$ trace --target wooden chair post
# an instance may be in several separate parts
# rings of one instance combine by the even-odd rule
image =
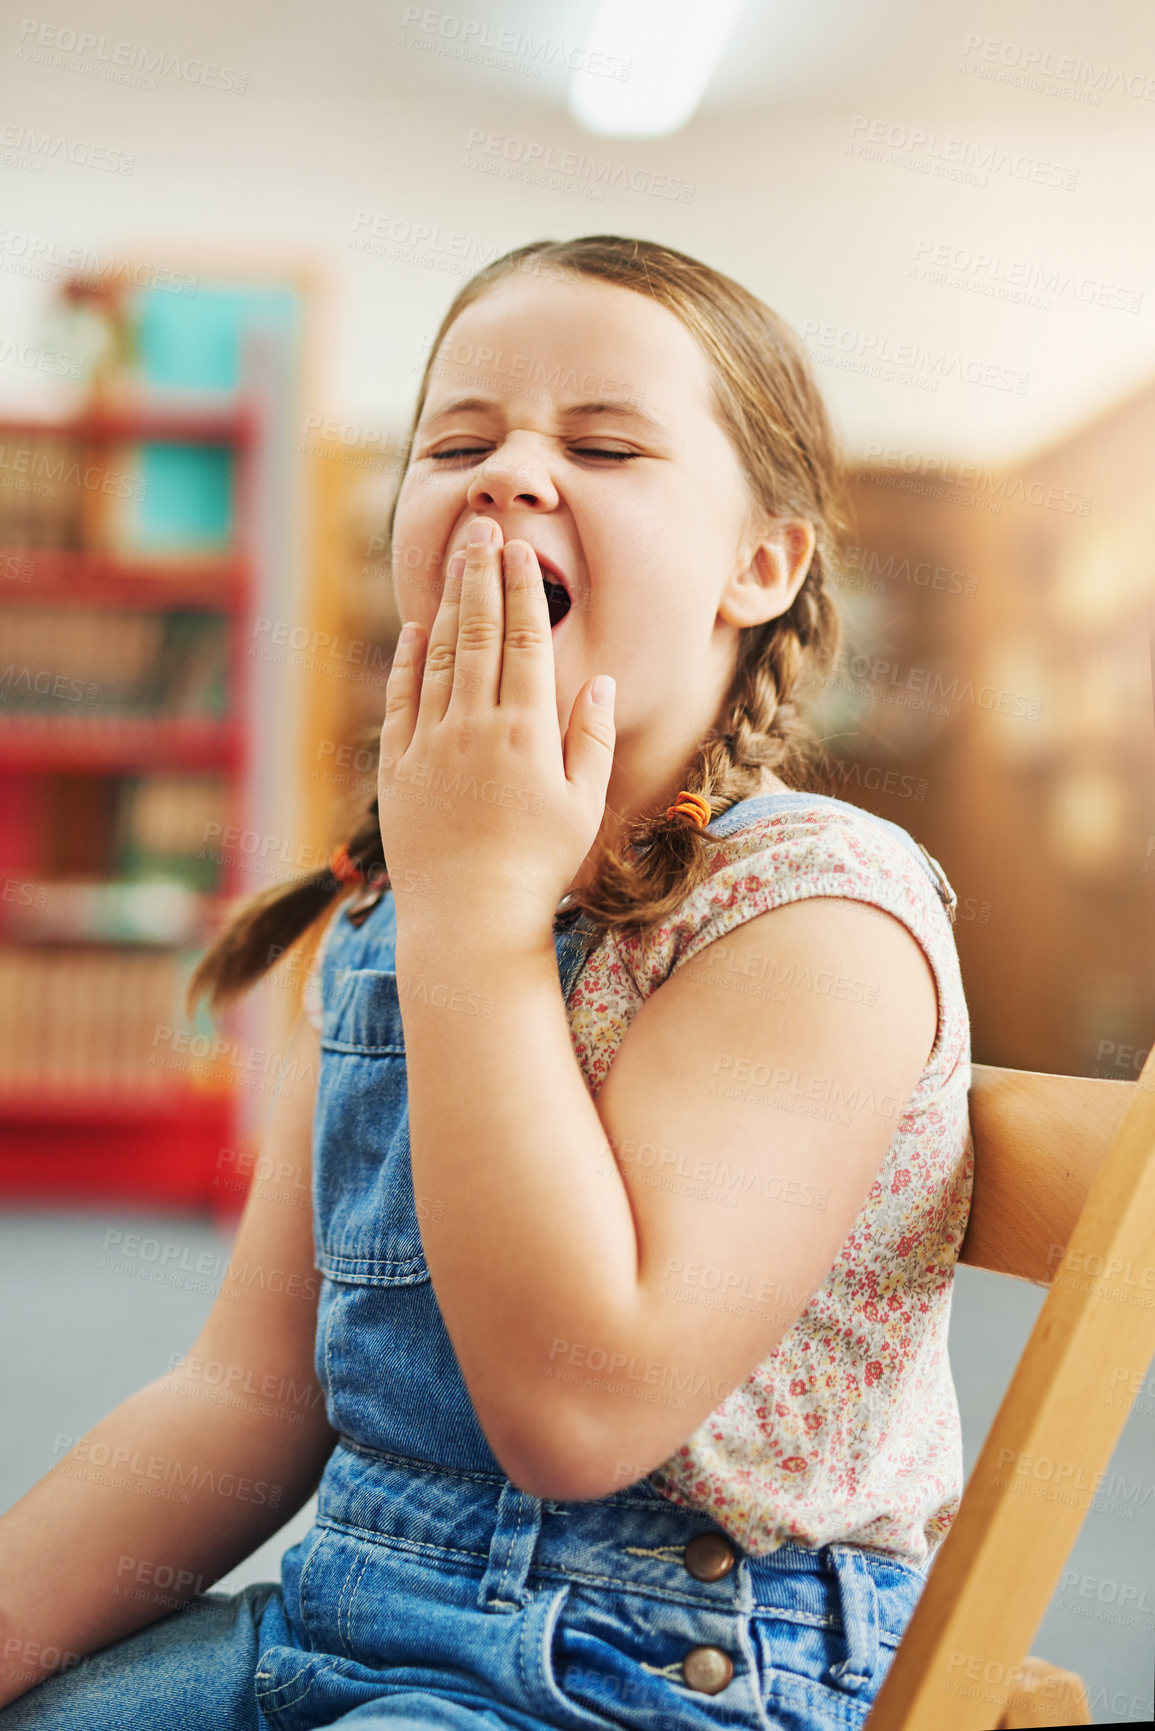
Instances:
[[[1128,1415],[1129,1402],[1118,1402],[1118,1387],[1134,1386],[1155,1356],[1155,1046],[1134,1089],[1129,1108],[1093,1181],[1068,1243],[1053,1245],[1050,1291],[965,1489],[959,1512],[933,1563],[925,1588],[866,1722],[868,1731],[994,1731],[1003,1725],[1090,1723],[1080,1680],[1026,1656]]]

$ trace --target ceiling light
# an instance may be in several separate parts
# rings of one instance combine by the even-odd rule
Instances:
[[[735,26],[744,0],[601,0],[569,89],[570,112],[590,132],[617,137],[657,137],[672,134],[687,124],[697,107]]]

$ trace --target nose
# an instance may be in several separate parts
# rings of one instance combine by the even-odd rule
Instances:
[[[467,497],[469,507],[477,513],[507,510],[515,506],[541,511],[557,508],[558,496],[544,453],[538,454],[523,447],[520,452],[501,446],[478,466],[468,490]]]

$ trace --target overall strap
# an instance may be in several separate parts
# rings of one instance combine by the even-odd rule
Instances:
[[[392,890],[385,884],[362,911],[353,905],[357,918],[338,917],[330,924],[321,953],[324,1004],[332,1004],[345,976],[362,969],[394,971],[397,934],[396,909]],[[571,907],[565,909],[566,897],[554,923],[554,945],[563,995],[567,998],[591,950],[593,933],[584,916]]]
[[[855,814],[881,827],[904,847],[927,875],[953,925],[956,917],[957,896],[938,861],[900,825],[833,796],[790,790],[752,796],[737,802],[705,826],[708,834],[722,839],[766,817],[781,811],[812,809],[817,806],[827,806]],[[564,997],[568,995],[592,947],[592,931],[584,914],[571,907],[568,895],[562,900],[553,925]]]
[[[708,834],[724,837],[778,812],[826,806],[852,813],[880,826],[904,847],[925,871],[953,924],[956,916],[957,896],[938,861],[900,825],[833,796],[791,790],[752,796],[738,802],[705,826]]]

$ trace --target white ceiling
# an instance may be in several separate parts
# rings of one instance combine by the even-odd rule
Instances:
[[[915,5],[913,0],[750,0],[694,121],[676,136],[637,142],[591,138],[567,116],[562,55],[580,49],[595,1],[464,0],[459,13],[367,0],[239,6],[208,0],[194,10],[106,0],[98,26],[82,0],[61,0],[32,59],[19,9],[0,28],[5,131],[0,137],[0,388],[6,404],[49,413],[65,387],[13,356],[11,344],[45,341],[49,284],[25,271],[32,242],[60,258],[72,246],[163,261],[238,248],[313,259],[332,276],[334,295],[316,411],[391,429],[408,416],[418,356],[457,286],[455,245],[477,259],[542,236],[632,232],[696,254],[758,291],[805,335],[846,443],[999,461],[1019,458],[1155,377],[1155,12],[1145,0],[1047,6],[1036,0]],[[98,51],[53,62],[52,29],[101,33],[106,54],[190,56],[248,74],[243,94],[169,71],[154,90],[100,76]],[[503,163],[476,141],[500,138],[514,153],[579,153],[646,186],[679,181],[688,201],[622,185],[593,200],[573,174],[544,187],[478,170]],[[39,173],[9,160],[25,129],[136,158],[124,175],[52,158]],[[370,213],[398,235],[421,225],[434,232],[418,259],[357,251],[357,213]],[[528,46],[494,66],[461,57],[463,30],[528,35],[554,59],[540,66]],[[1018,279],[1052,275],[1062,284],[1048,309],[1006,297]],[[970,262],[948,283],[913,274],[937,247]],[[872,129],[897,141],[890,162],[854,153]],[[1052,69],[1050,90],[1013,83],[1027,58]],[[970,180],[955,177],[960,156],[971,161]]]

